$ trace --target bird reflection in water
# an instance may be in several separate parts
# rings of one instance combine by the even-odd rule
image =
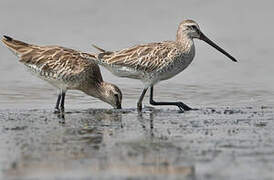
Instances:
[[[155,108],[151,108],[151,110],[150,108],[148,112],[147,110],[145,114],[147,113],[149,114],[149,118],[145,117],[143,113],[138,113],[137,116],[138,121],[141,123],[142,128],[145,132],[150,134],[150,137],[154,137],[154,131],[153,133],[154,127],[154,120],[156,113],[154,109]],[[149,125],[146,124],[149,122]]]

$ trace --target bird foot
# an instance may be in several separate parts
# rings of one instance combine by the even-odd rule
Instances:
[[[178,102],[177,105],[180,110],[181,113],[187,111],[191,111],[200,110],[196,108],[192,108],[181,102]]]
[[[137,103],[137,111],[140,112],[142,111],[142,104]]]
[[[200,110],[198,108],[194,108],[186,109],[183,108],[178,106],[180,110],[179,109],[179,113],[183,113],[187,111],[195,111]]]
[[[55,114],[59,114],[61,112],[59,108],[55,108],[53,113]]]

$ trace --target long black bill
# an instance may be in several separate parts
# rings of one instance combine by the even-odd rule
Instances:
[[[200,39],[206,42],[213,47],[228,57],[233,61],[236,62],[238,61],[232,56],[224,50],[221,48],[208,38],[201,32],[200,33]]]

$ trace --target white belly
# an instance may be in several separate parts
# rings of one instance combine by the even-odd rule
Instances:
[[[144,72],[136,70],[131,68],[119,66],[117,67],[113,66],[109,67],[110,66],[105,66],[110,72],[119,77],[123,77],[135,79],[142,79],[144,75]]]

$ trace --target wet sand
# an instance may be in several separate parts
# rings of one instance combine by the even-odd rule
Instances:
[[[142,114],[137,113],[134,109],[116,110],[90,109],[68,110],[65,119],[60,119],[50,111],[42,110],[22,110],[18,111],[10,110],[0,111],[1,122],[1,139],[2,143],[1,154],[5,154],[1,159],[1,168],[3,172],[2,179],[131,179],[223,179],[270,179],[274,178],[273,170],[274,166],[274,118],[273,107],[262,107],[255,109],[251,107],[245,107],[238,109],[225,108],[215,109],[210,108],[184,113],[179,113],[175,110],[162,110],[146,107]]]

